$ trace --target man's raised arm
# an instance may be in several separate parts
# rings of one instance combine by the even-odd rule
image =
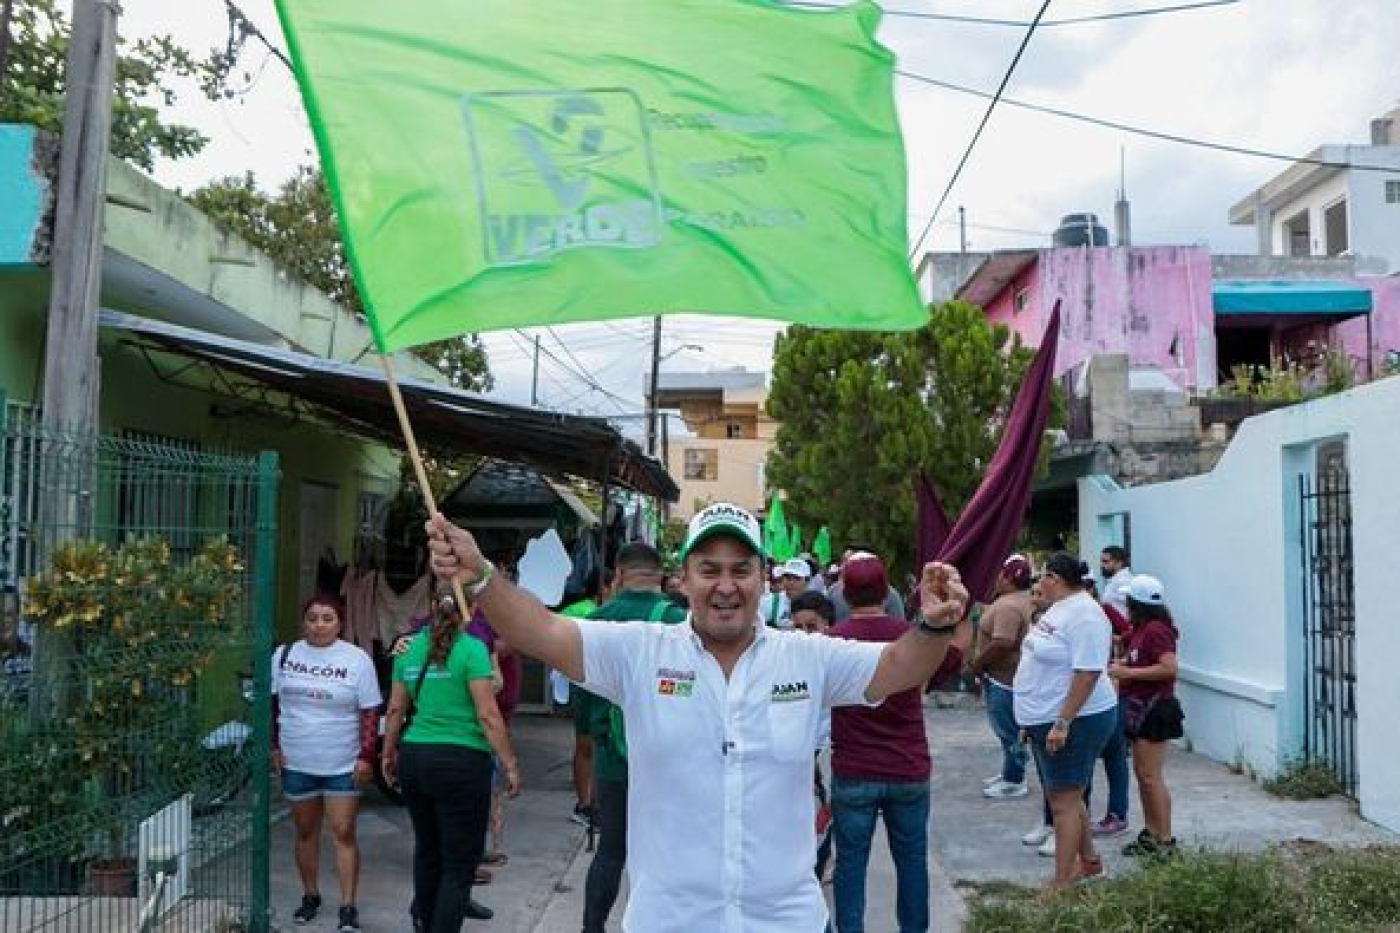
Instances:
[[[516,649],[560,671],[573,682],[585,681],[582,640],[575,620],[550,612],[535,596],[499,574],[484,556],[470,533],[450,522],[439,513],[435,513],[426,524],[433,573],[442,580],[459,580],[472,601],[481,608],[492,627]]]

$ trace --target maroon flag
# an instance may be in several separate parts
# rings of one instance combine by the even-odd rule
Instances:
[[[977,490],[963,510],[939,550],[939,560],[957,566],[972,599],[986,601],[991,595],[998,573],[1017,536],[1030,501],[1031,485],[1050,409],[1054,364],[1060,320],[1057,300],[1036,354],[1022,381],[997,450]]]
[[[936,559],[949,535],[951,523],[926,473],[921,470],[918,477],[917,504],[916,568],[921,568]]]

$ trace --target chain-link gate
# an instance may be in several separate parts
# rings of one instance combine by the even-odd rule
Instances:
[[[178,441],[142,436],[61,436],[42,429],[31,411],[0,399],[0,818],[0,933],[36,930],[115,933],[160,930],[235,932],[268,930],[268,710],[267,703],[273,603],[277,456],[215,454]]]
[[[1349,795],[1357,794],[1358,780],[1356,748],[1357,712],[1356,620],[1353,578],[1352,516],[1345,443],[1335,442],[1318,447],[1316,478],[1301,473],[1298,479],[1305,639],[1304,652],[1304,754],[1308,760],[1326,764],[1334,773]]]

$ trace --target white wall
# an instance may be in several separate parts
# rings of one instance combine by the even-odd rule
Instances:
[[[1365,147],[1365,155],[1356,157],[1356,161],[1368,164],[1393,165],[1397,170],[1395,174],[1372,171],[1353,171],[1348,173],[1349,221],[1352,251],[1357,257],[1360,270],[1366,273],[1394,273],[1400,270],[1400,203],[1385,203],[1385,182],[1400,180],[1400,147]]]
[[[1079,480],[1080,538],[1087,556],[1114,542],[1124,513],[1129,520],[1133,569],[1161,576],[1181,632],[1179,693],[1187,714],[1187,736],[1195,749],[1223,762],[1245,764],[1265,776],[1302,748],[1302,617],[1297,475],[1312,469],[1317,443],[1346,438],[1351,477],[1356,625],[1359,796],[1364,817],[1400,832],[1400,744],[1395,723],[1400,713],[1400,629],[1395,542],[1400,541],[1400,497],[1395,490],[1400,460],[1400,378],[1389,378],[1344,393],[1246,420],[1214,472],[1174,482],[1122,490],[1106,476]]]

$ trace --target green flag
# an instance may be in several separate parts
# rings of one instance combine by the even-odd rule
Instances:
[[[830,534],[827,526],[823,525],[819,530],[813,543],[813,552],[824,571],[830,565],[832,558]]]
[[[893,99],[893,55],[873,38],[880,13],[870,0],[831,10],[792,7],[765,0],[277,0],[278,10],[340,217],[345,243],[376,341],[383,352],[473,331],[674,312],[763,317],[842,328],[895,329],[920,327],[927,319],[907,262],[905,163]]]
[[[797,556],[803,552],[803,543],[804,535],[800,525],[794,522],[790,526],[789,546],[793,556]]]
[[[767,557],[775,562],[783,562],[794,556],[791,547],[790,533],[786,521],[782,502],[777,493],[773,493],[763,525],[764,542],[764,550]]]

